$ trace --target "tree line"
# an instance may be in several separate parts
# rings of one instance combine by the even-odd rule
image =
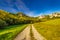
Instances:
[[[23,14],[25,13],[20,12],[16,13],[16,14],[8,12],[1,10],[0,11],[0,28],[4,28],[6,26],[15,25],[22,24],[26,24],[30,23],[39,22],[40,20],[34,17],[30,17],[30,16]]]

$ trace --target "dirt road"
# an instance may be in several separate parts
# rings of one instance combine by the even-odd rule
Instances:
[[[42,35],[38,33],[36,29],[35,29],[33,25],[32,24],[32,29],[33,35],[36,40],[46,40]]]
[[[31,37],[30,32],[31,34],[31,30],[32,28],[32,32],[34,39],[39,40],[46,40],[42,35],[38,33],[36,29],[35,29],[33,25],[29,26],[28,26],[19,34],[17,36],[14,40],[32,40]]]
[[[28,26],[19,34],[18,35],[14,40],[30,40],[31,39],[30,36],[30,26]]]

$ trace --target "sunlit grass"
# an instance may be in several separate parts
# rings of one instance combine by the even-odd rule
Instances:
[[[47,40],[60,40],[60,19],[56,19],[54,20],[50,20],[45,22],[35,23],[34,25],[38,32],[44,36]]]
[[[5,30],[0,30],[0,40],[13,40],[15,36],[25,28],[27,24],[23,25],[19,25],[9,26],[4,29]]]

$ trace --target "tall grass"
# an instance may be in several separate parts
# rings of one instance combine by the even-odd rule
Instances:
[[[38,32],[42,35],[48,40],[60,40],[60,19],[56,19],[54,20],[50,20],[45,22],[35,23],[34,25]]]
[[[23,30],[26,26],[26,24],[24,25],[19,25],[9,26],[4,29],[5,30],[0,30],[0,40],[13,40],[16,35]]]

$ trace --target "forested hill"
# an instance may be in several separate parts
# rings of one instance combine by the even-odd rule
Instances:
[[[25,24],[35,22],[41,21],[36,18],[32,17],[31,17],[27,15],[23,14],[25,13],[20,12],[16,13],[16,14],[4,11],[5,10],[0,10],[0,28],[2,28],[6,26],[13,25],[21,24]]]

